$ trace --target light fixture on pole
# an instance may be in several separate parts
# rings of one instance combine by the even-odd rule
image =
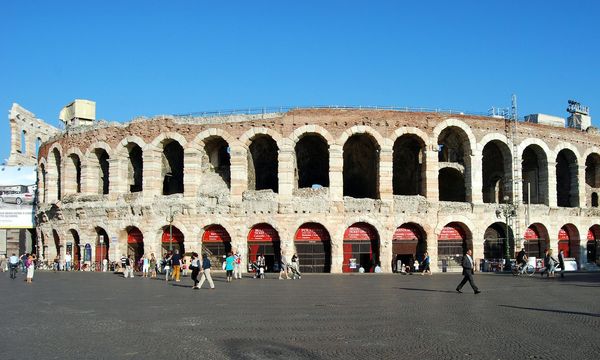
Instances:
[[[504,195],[503,199],[504,203],[498,204],[498,208],[496,210],[496,217],[505,219],[505,243],[504,248],[505,270],[510,270],[510,245],[509,224],[511,219],[517,215],[517,206],[509,201],[510,200],[509,196]]]

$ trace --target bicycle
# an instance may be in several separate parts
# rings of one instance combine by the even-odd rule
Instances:
[[[536,272],[536,268],[532,265],[530,264],[526,264],[524,270],[523,267],[519,264],[514,264],[511,269],[513,276],[519,276],[525,274],[529,276],[531,276]]]
[[[18,265],[15,265],[11,264],[10,266],[9,264],[10,270],[10,277],[11,279],[15,279],[16,278],[17,268],[18,270]]]

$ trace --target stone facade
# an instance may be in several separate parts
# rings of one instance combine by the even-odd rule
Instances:
[[[351,236],[347,230],[352,227],[372,235],[371,255],[387,273],[392,271],[398,253],[429,251],[434,272],[452,262],[456,247],[447,246],[456,235],[462,238],[462,247],[473,247],[475,259],[501,257],[502,238],[517,238],[510,246],[511,257],[523,238],[540,238],[538,253],[549,247],[556,250],[567,233],[567,250],[582,264],[587,262],[587,232],[600,239],[598,196],[600,189],[600,136],[590,132],[519,122],[515,147],[507,138],[505,121],[497,118],[435,113],[416,113],[378,110],[302,109],[281,113],[198,118],[165,116],[135,119],[127,124],[98,122],[90,126],[72,127],[41,145],[38,164],[38,240],[46,258],[65,255],[67,242],[76,245],[91,244],[94,253],[100,236],[109,243],[108,258],[115,261],[126,252],[134,232],[145,254],[164,252],[164,238],[172,215],[172,226],[182,233],[186,251],[203,251],[205,231],[219,225],[231,237],[231,246],[241,250],[246,266],[250,233],[257,224],[275,229],[280,239],[281,252],[289,258],[298,249],[297,232],[305,223],[323,227],[330,238],[327,270],[336,273],[347,269]],[[496,211],[505,195],[519,205],[506,237],[504,218],[499,218]],[[518,164],[514,174],[530,186],[514,188],[512,164]],[[401,241],[411,242],[400,227],[419,238],[407,247]],[[522,204],[530,198],[530,207]]]

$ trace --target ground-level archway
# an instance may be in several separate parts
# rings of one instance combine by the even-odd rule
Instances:
[[[538,223],[534,223],[527,228],[524,235],[525,240],[523,245],[529,258],[543,259],[544,254],[545,250],[549,248],[548,238],[548,234],[546,229],[544,225]]]
[[[342,272],[354,272],[358,271],[360,267],[364,267],[365,272],[373,272],[375,264],[379,263],[379,236],[376,230],[372,225],[362,222],[351,225],[345,230],[343,241],[343,259]]]
[[[163,227],[161,239],[163,255],[170,251],[178,250],[181,255],[185,253],[184,239],[184,235],[177,227],[168,225]]]
[[[588,230],[587,237],[587,242],[586,246],[587,260],[588,263],[595,263],[600,265],[600,225],[595,224]]]
[[[300,271],[308,273],[327,273],[331,271],[331,242],[329,233],[323,225],[316,223],[306,223],[299,227],[295,234],[294,240],[296,251],[299,261]]]
[[[579,248],[580,242],[579,237],[579,233],[576,227],[572,224],[567,224],[562,226],[558,234],[558,245],[559,253],[562,249],[565,257],[574,257],[579,261],[580,254]]]
[[[220,269],[222,264],[228,253],[232,251],[231,242],[231,238],[228,232],[223,226],[214,224],[215,225],[210,225],[205,228],[202,238],[202,252],[207,255],[211,262],[211,266]]]
[[[257,256],[261,253],[265,258],[265,263],[266,267],[265,271],[270,272],[278,272],[281,255],[280,239],[277,230],[270,225],[265,223],[254,225],[248,234],[248,262],[251,263],[256,262]]]
[[[96,227],[95,232],[96,230],[95,249],[95,258],[97,269],[105,258],[109,262],[109,251],[110,241],[106,230],[100,227]]]
[[[461,264],[462,258],[466,252],[472,245],[471,235],[465,225],[457,222],[453,222],[445,225],[438,237],[438,265],[442,272],[449,271],[458,271],[462,268]]]
[[[427,250],[426,234],[420,225],[413,223],[407,223],[398,227],[393,234],[392,243],[392,268],[393,272],[400,271],[406,264],[412,268],[415,260],[417,260],[420,264],[424,258],[424,254]]]
[[[137,264],[139,260],[144,254],[144,240],[142,232],[136,227],[131,227],[127,229],[127,256],[133,256],[136,264]]]
[[[498,271],[502,269],[503,260],[507,258],[510,259],[515,257],[515,249],[514,236],[512,228],[506,226],[506,223],[500,222],[496,222],[487,228],[484,234],[484,256],[488,269],[494,271],[494,270]]]

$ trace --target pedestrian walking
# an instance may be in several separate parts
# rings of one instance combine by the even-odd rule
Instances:
[[[191,278],[193,281],[193,285],[192,289],[199,289],[198,284],[199,283],[198,276],[200,272],[200,262],[199,257],[197,253],[193,252],[192,257],[190,262]]]
[[[151,253],[151,256],[149,260],[149,265],[151,274],[151,278],[156,278],[157,276],[157,261],[155,257],[154,253]]]
[[[565,267],[564,258],[564,250],[561,249],[559,252],[558,260],[560,268],[560,274],[561,278],[564,278]]]
[[[548,277],[555,277],[555,269],[558,262],[552,255],[553,255],[553,251],[551,248],[548,252]]]
[[[135,261],[132,256],[128,256],[130,257],[126,257],[125,264],[124,278],[134,278],[133,268],[135,263]]]
[[[544,266],[540,275],[543,277],[545,273],[548,277],[549,275],[549,262],[550,258],[549,255],[549,251],[547,248],[544,253],[543,266]]]
[[[241,269],[241,256],[239,253],[239,251],[235,251],[237,252],[234,255],[234,279],[240,279],[242,278]]]
[[[234,258],[232,252],[229,252],[225,260],[225,268],[227,276],[227,282],[231,282],[232,281],[234,266]]]
[[[170,252],[167,252],[163,261],[163,268],[165,272],[165,280],[168,282],[170,274],[171,265],[171,261],[172,255]]]
[[[466,283],[468,281],[473,290],[475,294],[479,294],[481,292],[476,285],[473,278],[474,270],[474,262],[472,258],[472,251],[470,248],[463,257],[462,261],[462,265],[463,269],[462,273],[464,277],[456,289],[457,293],[462,293],[461,289]]]
[[[257,256],[256,264],[258,269],[255,277],[257,278],[264,279],[266,267],[266,262],[265,258],[262,254],[262,253]]]
[[[214,283],[211,276],[211,264],[207,254],[203,254],[202,257],[202,273],[199,285],[198,286],[199,290],[201,288],[205,280],[207,280],[209,284],[211,289],[214,289]]]
[[[149,259],[145,256],[147,255],[143,255],[142,258],[142,277],[148,278],[148,276],[150,265]]]
[[[123,272],[125,272],[126,267],[127,257],[123,254],[120,259],[120,265],[122,266],[120,266]]]
[[[299,267],[299,259],[297,255],[298,254],[293,254],[292,258],[291,259],[291,263],[290,268],[292,272],[292,279],[296,279],[296,277],[299,279],[301,279],[301,273]]]
[[[290,279],[287,274],[287,261],[283,253],[282,252],[280,259],[280,269],[279,278],[280,280],[284,279],[283,276],[285,276],[285,279]]]
[[[425,252],[422,267],[422,275],[429,274],[427,275],[432,275],[432,273],[430,269],[430,257],[428,254],[428,252]]]
[[[2,255],[2,258],[0,258],[0,268],[2,272],[5,272],[6,270],[6,255]]]
[[[27,269],[26,282],[28,283],[32,283],[33,275],[34,277],[35,265],[35,256],[33,255],[29,255],[27,259],[25,264]]]
[[[71,269],[72,256],[71,256],[70,252],[67,252],[65,256],[65,269],[66,271],[70,271]]]
[[[171,264],[173,269],[173,273],[172,278],[177,282],[181,281],[180,280],[180,273],[181,259],[182,259],[178,249],[176,249],[173,254],[171,260]]]

